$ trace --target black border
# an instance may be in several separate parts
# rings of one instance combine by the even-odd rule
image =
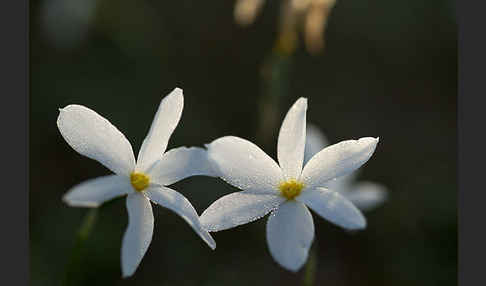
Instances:
[[[485,220],[486,200],[486,191],[484,185],[486,175],[484,166],[486,141],[485,128],[485,114],[486,100],[485,89],[486,75],[484,71],[486,64],[486,45],[484,16],[486,5],[483,1],[456,1],[456,13],[459,25],[458,42],[459,57],[458,80],[458,176],[459,188],[458,193],[459,225],[458,230],[459,240],[458,273],[459,285],[486,285],[485,266],[484,260],[486,255],[486,224]],[[464,41],[468,38],[469,42]]]
[[[0,46],[1,51],[0,74],[2,106],[1,119],[2,164],[3,168],[0,191],[2,195],[0,208],[1,228],[0,236],[1,248],[1,285],[29,285],[29,257],[28,205],[28,176],[29,172],[28,165],[28,133],[29,108],[28,101],[29,96],[28,81],[29,77],[28,70],[28,23],[29,8],[27,0],[16,0],[14,1],[3,1],[0,7],[0,34],[2,38]]]

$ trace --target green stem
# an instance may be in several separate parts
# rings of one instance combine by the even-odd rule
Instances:
[[[290,74],[292,54],[286,54],[280,52],[275,48],[264,62],[261,69],[262,85],[262,90],[259,102],[259,124],[256,137],[261,142],[263,146],[269,145],[272,139],[274,134],[273,132],[278,129],[278,124],[280,100],[288,96],[289,90],[289,86],[288,86]]]
[[[315,280],[317,264],[317,247],[314,242],[314,246],[313,246],[310,251],[308,260],[304,270],[303,286],[310,286],[315,285]]]
[[[77,232],[74,245],[71,251],[69,262],[66,268],[64,279],[62,285],[69,286],[77,284],[76,281],[80,273],[83,254],[84,246],[85,241],[87,240],[92,231],[97,220],[98,210],[97,208],[93,208],[88,211],[83,220]]]

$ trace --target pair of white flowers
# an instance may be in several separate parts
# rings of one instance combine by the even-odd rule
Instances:
[[[92,110],[80,105],[69,105],[60,110],[57,125],[63,137],[73,149],[83,155],[98,161],[116,174],[84,181],[70,190],[63,199],[69,206],[96,207],[113,198],[126,195],[126,204],[129,220],[122,242],[121,265],[123,277],[131,276],[139,265],[152,239],[154,220],[150,201],[173,211],[184,219],[211,248],[215,250],[216,244],[208,232],[228,229],[258,219],[271,212],[267,225],[267,240],[271,255],[284,268],[296,271],[305,263],[314,235],[314,224],[307,206],[324,218],[346,229],[363,229],[366,225],[365,218],[352,202],[335,190],[325,188],[326,184],[333,179],[348,174],[366,162],[374,151],[379,139],[369,137],[341,142],[326,148],[316,154],[304,165],[304,151],[306,147],[306,120],[307,100],[301,97],[288,112],[281,127],[278,142],[278,164],[253,143],[238,137],[229,136],[220,138],[207,145],[207,150],[196,147],[179,147],[165,152],[171,135],[180,120],[183,107],[182,89],[177,88],[162,100],[147,136],[143,142],[136,160],[130,143],[120,131],[107,120]],[[196,175],[219,177],[242,190],[220,198],[205,210],[200,218],[189,201],[181,194],[167,186],[188,177]]]

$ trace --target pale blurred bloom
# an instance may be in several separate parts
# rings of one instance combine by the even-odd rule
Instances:
[[[298,271],[305,262],[314,237],[314,223],[308,207],[329,221],[343,228],[353,230],[366,228],[366,220],[360,211],[347,199],[332,189],[324,188],[326,182],[354,171],[368,161],[377,146],[378,138],[367,137],[356,140],[346,140],[322,150],[304,165],[304,155],[306,136],[306,121],[307,99],[301,97],[289,110],[281,126],[278,138],[277,149],[278,164],[256,145],[244,139],[233,136],[228,136],[217,139],[207,145],[209,158],[214,165],[214,169],[224,181],[242,190],[222,197],[209,206],[201,216],[201,222],[208,231],[218,231],[228,229],[257,220],[271,212],[267,223],[266,232],[267,243],[272,257],[283,267],[291,271]]]
[[[126,196],[126,204],[129,220],[127,228],[122,241],[121,260],[122,275],[125,277],[133,275],[145,254],[152,239],[154,223],[151,202],[171,210],[183,218],[193,229],[213,250],[217,245],[206,230],[202,228],[196,211],[188,200],[181,194],[167,186],[190,176],[199,175],[214,176],[204,148],[175,148],[165,152],[169,140],[180,119],[183,107],[183,94],[181,89],[177,88],[161,101],[151,127],[141,147],[137,160],[135,160],[131,144],[121,132],[107,120],[91,109],[80,105],[69,105],[60,110],[57,122],[58,127],[64,139],[77,152],[101,163],[116,174],[88,180],[72,188],[62,199],[69,205],[79,207],[97,207],[105,202],[117,197]]]
[[[254,22],[257,15],[260,11],[265,0],[237,0],[234,10],[234,15],[236,22],[244,26],[251,24]]]
[[[305,18],[304,24],[305,40],[306,46],[309,52],[314,54],[318,52],[323,49],[324,45],[324,33],[329,15],[332,8],[334,6],[335,0],[313,0],[309,8]]]
[[[356,171],[355,173],[340,177],[326,183],[326,187],[339,192],[353,203],[359,208],[364,211],[369,211],[384,203],[387,198],[388,194],[387,188],[381,184],[374,182],[365,181],[355,182]],[[306,144],[304,162],[309,161],[313,156],[326,147],[330,145],[327,139],[321,130],[316,126],[308,123],[307,127]]]
[[[86,39],[90,29],[93,24],[97,8],[97,0],[46,0],[42,2],[40,19],[41,23],[41,30],[52,45],[58,48],[65,49],[70,49],[80,45],[82,41]]]
[[[298,37],[297,36],[299,29],[303,30],[306,48],[309,53],[315,54],[321,51],[324,46],[324,34],[327,22],[330,12],[334,6],[336,0],[287,0],[282,3],[280,14],[279,34],[276,46],[277,51],[287,54],[291,53],[296,49]],[[235,21],[242,26],[246,26],[253,23],[263,7],[264,0],[237,0],[234,10]]]

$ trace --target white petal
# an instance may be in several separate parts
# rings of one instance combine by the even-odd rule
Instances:
[[[129,193],[133,190],[129,181],[129,178],[125,176],[113,175],[109,175],[85,181],[71,188],[63,197],[64,202],[71,206],[80,207],[97,207],[103,203],[112,199]]]
[[[179,88],[175,88],[170,94],[163,98],[160,104],[148,133],[142,144],[140,151],[138,155],[136,170],[143,172],[149,168],[154,162],[161,158],[167,147],[170,138],[180,119],[183,108],[183,91]]]
[[[222,197],[209,206],[203,213],[200,218],[201,222],[205,229],[212,232],[219,231],[231,228],[257,220],[276,208],[286,199],[281,196],[270,194],[256,194],[243,191],[241,192],[236,192]]]
[[[277,146],[278,156],[278,161],[286,179],[299,179],[302,170],[304,155],[306,135],[306,122],[307,98],[299,98],[290,109],[286,115],[280,129]]]
[[[317,126],[313,124],[307,123],[306,138],[306,144],[304,160],[304,165],[316,154],[322,150],[330,144],[330,143],[324,134]],[[352,173],[332,179],[323,184],[322,187],[336,191],[343,192],[347,190],[355,179],[358,172],[352,172]]]
[[[98,161],[117,174],[121,174],[128,175],[134,169],[135,161],[131,144],[119,130],[103,117],[94,111],[86,107],[79,105],[69,105],[60,110],[57,121],[57,125],[63,137],[72,148],[79,153],[90,158]]]
[[[335,191],[337,191],[341,193],[348,192],[352,186],[352,185],[356,178],[356,176],[358,172],[352,172],[352,173],[329,180],[322,184],[322,187]]]
[[[301,177],[304,183],[309,187],[316,187],[323,186],[326,181],[348,174],[360,167],[370,158],[374,151],[378,142],[378,138],[366,137],[358,140],[347,140],[330,146],[317,153],[305,166]]]
[[[277,193],[279,185],[283,179],[282,173],[280,168],[275,161],[254,144],[244,139],[233,136],[226,136],[218,139],[207,145],[209,158],[214,164],[215,170],[220,174],[221,178],[230,184],[243,190],[252,192],[269,193]]]
[[[385,187],[379,184],[374,183],[370,182],[362,182],[353,187],[353,190],[344,194],[342,194],[361,210],[366,211],[370,210],[376,207],[384,202],[387,198],[387,192]]]
[[[145,196],[139,193],[133,193],[129,195],[128,194],[126,203],[129,219],[128,226],[124,235],[122,243],[121,258],[122,273],[123,277],[127,277],[133,275],[146,252],[151,241],[153,233],[154,219],[150,202]]]
[[[305,204],[323,218],[337,225],[350,230],[358,229],[362,229],[366,227],[366,220],[360,211],[346,198],[335,191],[328,190],[323,188],[318,188],[314,189],[306,189],[295,199]]]
[[[293,200],[284,203],[275,211],[269,217],[266,228],[267,236],[267,243],[272,256],[282,267],[295,272],[300,269],[307,260],[309,248],[310,248],[314,237],[314,225],[312,216],[305,205]]]
[[[204,148],[193,147],[189,148],[183,147],[172,149],[164,154],[161,159],[154,164],[147,172],[153,182],[163,185],[169,185],[188,177],[199,175],[216,177],[217,175],[209,161],[207,152]]]
[[[316,154],[330,144],[329,142],[321,130],[316,126],[312,124],[307,123],[306,134],[306,141],[304,157],[304,165]]]
[[[161,186],[152,186],[146,190],[146,194],[150,200],[159,205],[163,207],[167,208],[171,210],[183,218],[204,241],[214,250],[216,247],[216,243],[207,231],[202,227],[200,222],[199,217],[196,211],[189,201],[181,194],[169,188]]]

